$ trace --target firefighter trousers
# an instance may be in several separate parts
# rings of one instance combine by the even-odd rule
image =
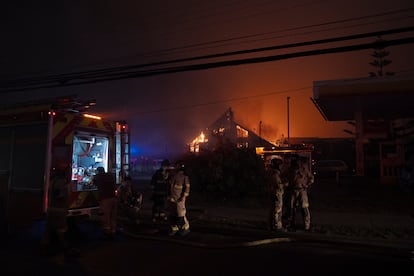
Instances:
[[[169,211],[170,219],[170,229],[172,233],[178,232],[189,231],[190,227],[189,221],[188,220],[186,216],[186,213],[185,200],[181,200],[183,201],[175,202],[170,202],[170,213]]]
[[[301,208],[303,219],[304,226],[305,230],[309,230],[311,221],[311,217],[309,209],[309,202],[307,193],[306,189],[298,189],[291,191],[289,206],[289,213],[288,224],[290,228],[295,228],[296,210],[297,208]]]
[[[101,221],[104,235],[112,235],[116,233],[117,223],[117,200],[114,196],[113,198],[102,199],[100,202],[101,216]]]

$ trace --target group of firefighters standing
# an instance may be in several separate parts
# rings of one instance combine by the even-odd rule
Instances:
[[[303,217],[303,224],[304,230],[310,231],[311,219],[309,208],[308,190],[314,181],[314,177],[310,169],[307,158],[295,155],[286,155],[282,158],[273,158],[266,170],[266,176],[271,200],[271,204],[269,218],[269,225],[271,230],[287,230],[292,231],[296,230],[295,220],[297,211],[300,210]],[[189,195],[190,189],[190,183],[188,175],[185,172],[183,163],[177,162],[175,166],[171,166],[169,160],[163,160],[160,167],[154,174],[151,180],[152,194],[151,198],[153,202],[152,211],[152,219],[154,223],[169,220],[170,224],[170,230],[169,235],[173,235],[177,234],[184,235],[188,234],[190,228],[188,220],[186,216],[186,199]]]
[[[173,168],[168,160],[164,160],[159,168],[153,176],[151,181],[153,206],[152,210],[154,222],[161,221],[169,221],[170,225],[169,235],[187,235],[190,231],[190,227],[189,222],[186,216],[186,199],[189,195],[190,189],[190,182],[183,163],[178,161]],[[104,240],[113,239],[117,229],[117,222],[119,217],[124,215],[134,222],[138,223],[139,211],[142,200],[142,194],[133,192],[132,179],[128,176],[124,177],[122,184],[117,188],[114,177],[111,173],[106,172],[103,167],[98,167],[93,181],[98,189],[99,194],[100,216],[103,235]],[[51,183],[49,191],[50,199],[47,215],[47,221],[42,241],[42,245],[45,250],[50,250],[52,245],[58,250],[62,250],[65,256],[74,256],[79,253],[73,249],[66,236],[68,228],[67,219],[67,210],[70,186],[66,179],[69,172],[69,168],[67,164],[61,162],[54,169]]]
[[[271,230],[295,230],[295,217],[297,209],[302,210],[304,229],[309,231],[311,222],[307,190],[313,184],[314,178],[309,168],[306,158],[285,156],[284,158],[273,158],[266,170],[266,174],[271,202],[269,222]],[[162,221],[169,222],[169,235],[179,234],[184,236],[190,232],[190,225],[186,215],[186,200],[190,192],[190,182],[183,163],[179,161],[173,167],[166,158],[158,169],[153,175],[151,181],[152,192],[151,199],[153,203],[152,208],[152,219],[154,223]],[[126,211],[130,210],[130,201],[133,191],[131,177],[126,177],[121,186],[117,189],[112,175],[99,166],[94,181],[99,190],[102,228],[105,237],[112,238],[116,231],[118,210],[123,213],[121,201],[126,201]],[[65,178],[66,167],[57,167],[52,183],[50,192],[52,196],[50,203],[48,215],[48,222],[45,234],[45,242],[47,242],[51,232],[56,230],[58,238],[63,244],[64,250],[70,250],[63,237],[67,229],[66,221],[66,211],[68,188]],[[142,194],[140,198],[134,200],[142,202]],[[117,197],[115,192],[116,188],[118,192]]]
[[[185,165],[180,161],[178,161],[173,168],[168,160],[166,159],[162,161],[161,166],[154,174],[151,180],[152,194],[151,198],[153,202],[152,211],[152,219],[154,223],[161,221],[169,220],[170,226],[169,235],[173,236],[174,234],[187,235],[190,231],[190,226],[186,214],[186,199],[189,195],[190,191],[190,183],[189,178],[185,171]]]
[[[173,167],[167,159],[166,159],[162,161],[161,165],[152,176],[150,184],[151,189],[152,213],[152,219],[153,223],[168,222],[170,227],[169,232],[171,236],[176,234],[183,235],[187,235],[190,231],[190,226],[186,214],[186,200],[190,192],[190,183],[189,178],[185,171],[185,167],[182,161],[178,161]],[[133,192],[131,177],[126,177],[118,189],[118,200],[119,216],[124,216],[131,221],[139,225],[139,208],[134,208],[135,204],[140,205],[142,202],[142,194]]]
[[[296,227],[295,223],[297,208],[302,211],[304,230],[310,231],[311,219],[309,208],[308,189],[314,182],[314,177],[307,163],[309,161],[304,157],[287,155],[283,158],[272,158],[266,172],[267,182],[269,190],[270,200],[269,224],[270,230],[284,230],[295,231]]]
[[[46,223],[44,232],[41,243],[44,254],[54,254],[62,251],[65,257],[78,257],[79,253],[72,245],[67,236],[69,218],[67,216],[67,211],[69,204],[70,184],[67,180],[70,173],[70,166],[66,163],[60,160],[53,169],[50,186],[48,191],[49,197]],[[117,225],[117,200],[115,192],[116,188],[115,180],[112,174],[105,172],[104,167],[98,167],[93,182],[97,186],[99,194],[100,215],[103,234],[104,239],[112,239],[116,233]]]
[[[170,225],[169,235],[176,235],[174,234],[187,235],[190,231],[190,227],[189,222],[186,216],[186,199],[189,195],[190,189],[190,183],[188,175],[185,172],[184,164],[179,160],[175,165],[175,167],[171,166],[169,160],[165,159],[161,164],[152,177],[151,182],[152,192],[151,199],[153,203],[152,210],[152,219],[154,223],[162,221],[168,221]],[[100,205],[102,213],[102,224],[104,236],[112,237],[117,229],[116,221],[121,217],[125,217],[131,222],[139,224],[139,212],[142,202],[142,194],[134,192],[132,185],[132,179],[128,176],[124,177],[121,185],[116,189],[114,182],[108,181],[113,184],[103,183],[104,177],[111,174],[101,173],[98,172],[95,179],[100,195]],[[106,203],[108,200],[104,197],[106,188],[112,191],[113,196],[115,188],[117,193],[115,202],[115,197],[111,197],[112,204]]]

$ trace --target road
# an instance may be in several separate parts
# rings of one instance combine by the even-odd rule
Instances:
[[[328,274],[337,275],[390,273],[394,275],[405,274],[414,272],[414,248],[371,245],[364,243],[346,243],[335,240],[305,239],[299,238],[301,233],[285,235],[274,235],[268,231],[243,228],[238,229],[234,228],[230,229],[219,223],[213,228],[210,221],[197,221],[198,213],[193,208],[190,213],[191,217],[192,231],[188,237],[168,237],[166,225],[154,226],[149,219],[136,226],[125,226],[114,241],[101,241],[98,223],[81,222],[78,229],[70,235],[82,254],[78,259],[67,260],[60,256],[44,256],[40,254],[39,242],[44,224],[40,222],[0,242],[0,254],[2,275],[154,275],[230,275],[274,275],[278,273],[289,275],[317,274],[321,275]],[[334,206],[345,202],[340,195],[345,194],[344,199],[349,199],[348,191],[339,193],[342,189],[331,188],[331,190],[322,190],[331,196],[336,191]],[[314,194],[319,197],[314,205],[316,210],[326,206],[320,204],[327,202],[322,192]],[[143,214],[150,211],[150,202],[144,200]],[[364,191],[358,188],[356,197]],[[309,235],[321,236],[315,233]],[[371,200],[368,204],[376,203]]]
[[[81,252],[81,257],[67,261],[63,256],[41,256],[38,245],[41,232],[41,226],[19,234],[4,242],[0,251],[3,275],[163,275],[167,273],[171,275],[274,275],[279,272],[289,275],[298,275],[302,273],[344,275],[367,273],[373,275],[377,273],[392,273],[392,275],[414,272],[414,251],[358,245],[294,240],[282,240],[257,244],[248,243],[253,237],[245,234],[245,243],[235,242],[235,237],[227,232],[215,233],[213,246],[208,246],[213,236],[201,233],[189,233],[194,237],[180,237],[168,238],[152,234],[136,236],[119,233],[114,241],[101,241],[99,227],[95,224],[88,223],[80,225],[78,234],[71,237]]]

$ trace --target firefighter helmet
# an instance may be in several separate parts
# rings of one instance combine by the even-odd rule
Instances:
[[[180,160],[176,162],[176,168],[179,170],[185,171],[183,170],[185,170],[185,166],[182,160]]]
[[[167,166],[171,165],[170,164],[169,160],[168,159],[164,159],[161,164],[162,167]]]
[[[99,166],[96,170],[97,174],[100,174],[105,173],[105,169],[104,168],[100,166],[100,168]]]
[[[67,162],[63,160],[57,160],[54,166],[53,167],[53,171],[55,174],[59,174],[61,175],[67,173],[69,166]]]
[[[274,158],[272,159],[271,160],[271,167],[275,169],[279,169],[279,167],[283,162],[284,161],[279,158]]]

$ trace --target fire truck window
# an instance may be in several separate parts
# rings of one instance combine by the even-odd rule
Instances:
[[[96,169],[101,166],[108,170],[108,149],[109,139],[106,137],[78,136],[74,136],[73,148],[72,181],[76,182],[77,191],[92,190],[96,190],[97,188],[93,183],[93,178],[96,173]]]

